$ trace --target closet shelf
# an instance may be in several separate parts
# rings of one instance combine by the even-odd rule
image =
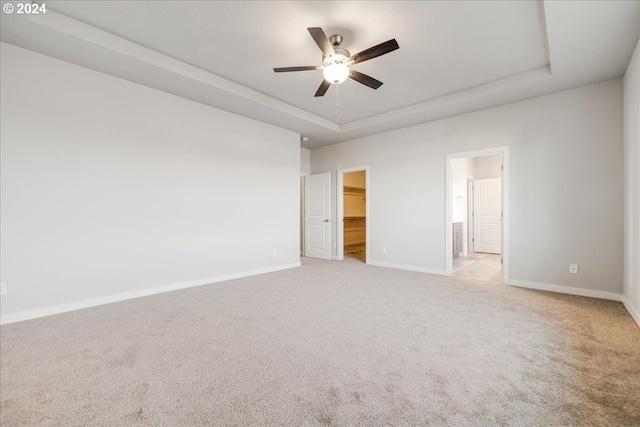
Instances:
[[[347,220],[347,219],[351,220],[360,219],[364,219],[367,217],[363,215],[360,216],[344,216],[344,219]]]
[[[344,186],[343,189],[343,194],[345,195],[358,196],[365,196],[366,192],[365,188],[356,187],[348,186]]]

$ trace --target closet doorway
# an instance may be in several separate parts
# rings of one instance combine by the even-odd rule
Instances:
[[[368,166],[338,170],[337,177],[337,216],[340,220],[337,225],[337,258],[341,260],[345,258],[365,263],[368,261],[369,227],[370,212],[368,199],[369,185]]]

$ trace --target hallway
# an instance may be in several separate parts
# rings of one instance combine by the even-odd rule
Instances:
[[[453,259],[453,276],[461,278],[472,278],[480,280],[493,282],[502,283],[502,276],[501,255],[497,254],[475,253],[469,253],[469,256],[458,256]]]

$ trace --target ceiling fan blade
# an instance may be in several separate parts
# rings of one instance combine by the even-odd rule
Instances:
[[[331,85],[327,80],[323,80],[321,84],[316,92],[314,96],[317,97],[319,97],[324,96],[324,95],[327,91]]]
[[[307,70],[318,70],[323,68],[319,66],[297,66],[295,67],[282,67],[272,69],[277,73],[280,72],[306,71]]]
[[[380,56],[400,48],[395,38],[390,40],[360,52],[354,55],[352,55],[351,59],[353,63],[357,63],[366,61],[373,58]]]
[[[377,90],[383,83],[374,78],[354,70],[350,70],[350,74],[349,77],[354,80],[362,84]]]
[[[321,27],[312,27],[307,29],[318,46],[322,51],[324,55],[328,57],[334,55],[335,53],[334,49],[331,43],[324,32]]]

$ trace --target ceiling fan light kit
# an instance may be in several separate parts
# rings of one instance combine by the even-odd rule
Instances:
[[[331,84],[341,84],[349,77],[350,71],[347,65],[339,63],[335,63],[325,67],[323,71],[324,78]]]
[[[323,54],[322,61],[323,66],[305,66],[274,68],[274,73],[284,72],[318,70],[322,70],[325,80],[323,80],[315,95],[317,97],[323,96],[332,84],[338,85],[350,78],[364,85],[377,90],[383,83],[369,76],[351,69],[350,66],[383,55],[399,48],[398,43],[393,39],[367,49],[352,56],[348,50],[340,47],[343,40],[342,36],[338,34],[330,36],[328,39],[322,28],[317,27],[312,27],[307,29]]]

